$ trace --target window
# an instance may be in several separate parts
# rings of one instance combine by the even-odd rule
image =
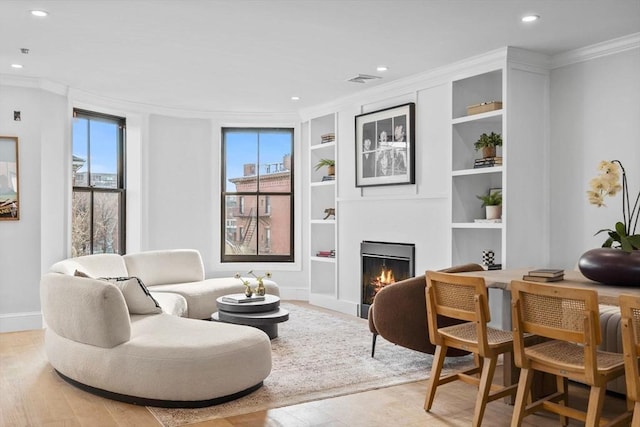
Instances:
[[[221,262],[294,262],[293,169],[293,129],[245,128],[222,128],[222,199],[221,203],[222,215],[222,235],[226,238],[221,244]]]
[[[75,109],[72,130],[72,180],[73,184],[72,201],[72,256],[78,256],[99,253],[125,253],[125,197],[124,174],[124,143],[125,119],[81,110]]]

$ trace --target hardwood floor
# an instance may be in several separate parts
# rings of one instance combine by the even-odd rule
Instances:
[[[0,426],[160,426],[158,422],[146,408],[109,400],[86,393],[62,381],[47,362],[43,346],[43,330],[0,334]],[[403,385],[265,411],[189,425],[194,427],[281,426],[287,427],[320,426],[350,427],[365,426],[469,426],[471,421],[476,390],[471,386],[457,382],[441,386],[436,394],[434,408],[428,413],[423,410],[426,380]],[[499,400],[488,405],[483,426],[509,426],[513,408]],[[522,426],[559,426],[558,418],[548,415],[533,415],[526,418]],[[608,394],[605,403],[605,413],[617,414],[625,410],[625,399]],[[578,386],[571,386],[571,395],[575,396],[572,405],[585,407],[588,389]],[[569,425],[581,425],[572,421]]]

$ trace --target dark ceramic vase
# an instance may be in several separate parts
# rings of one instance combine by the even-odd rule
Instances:
[[[607,248],[596,248],[585,252],[581,257],[578,265],[580,270],[584,276],[594,281],[607,285],[640,286],[640,250],[635,250],[630,253],[625,252],[619,249]]]

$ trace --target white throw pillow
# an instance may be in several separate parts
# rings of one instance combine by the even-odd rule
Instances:
[[[124,297],[130,314],[155,314],[163,312],[160,305],[150,293],[142,281],[136,277],[116,277],[112,278],[100,278],[114,284],[120,289]]]

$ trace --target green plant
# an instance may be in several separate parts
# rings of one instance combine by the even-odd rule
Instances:
[[[318,170],[324,166],[328,166],[327,167],[331,166],[335,166],[335,161],[336,160],[332,159],[323,158],[322,160],[321,158],[315,166],[315,170]]]
[[[640,215],[640,190],[631,209],[628,186],[625,169],[619,160],[601,161],[598,167],[601,173],[590,181],[591,190],[587,191],[589,202],[599,207],[605,206],[604,201],[605,196],[614,196],[620,191],[622,191],[622,205],[623,221],[616,223],[614,229],[601,229],[595,235],[599,234],[606,231],[610,237],[603,243],[602,247],[610,247],[621,248],[624,252],[629,252],[640,249],[640,234],[634,234],[637,226]],[[620,170],[622,173],[622,186],[620,183]]]
[[[485,195],[477,195],[476,197],[482,201],[482,207],[491,206],[498,206],[502,204],[502,195],[501,191],[491,191]]]
[[[495,147],[502,146],[502,139],[501,135],[494,132],[492,132],[488,135],[484,132],[480,137],[474,144],[475,150],[479,150],[485,147]]]

